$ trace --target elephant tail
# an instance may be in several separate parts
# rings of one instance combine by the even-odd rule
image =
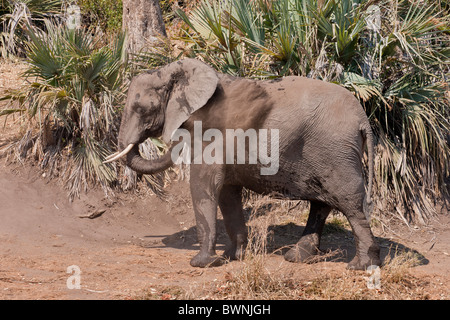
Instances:
[[[369,168],[368,177],[368,186],[365,198],[363,210],[366,217],[370,222],[370,216],[373,208],[373,204],[371,196],[373,182],[374,170],[374,137],[369,123],[367,122],[361,126],[361,132],[367,146],[368,154],[368,170]]]

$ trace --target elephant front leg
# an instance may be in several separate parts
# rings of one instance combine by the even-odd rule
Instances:
[[[219,266],[226,262],[224,258],[216,254],[216,232],[217,216],[218,194],[222,186],[222,175],[208,166],[202,169],[199,166],[191,164],[190,181],[192,200],[196,220],[198,240],[200,245],[200,251],[190,262],[191,266],[196,267],[202,267]]]
[[[217,255],[215,250],[216,244],[216,224],[217,204],[214,200],[203,199],[194,204],[194,209],[197,227],[197,233],[200,246],[200,251],[190,262],[191,266],[196,267],[205,267],[222,265],[226,260],[222,257]],[[197,201],[193,198],[194,203]]]

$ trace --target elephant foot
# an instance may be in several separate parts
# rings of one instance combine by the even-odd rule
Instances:
[[[190,264],[193,267],[205,268],[210,267],[215,267],[220,266],[226,263],[227,263],[227,259],[221,256],[215,255],[209,255],[200,253],[191,259]]]
[[[352,270],[361,270],[365,271],[366,270],[371,266],[381,266],[381,262],[379,249],[378,247],[374,247],[369,250],[369,254],[365,254],[362,258],[358,253],[349,263],[348,262],[347,269]]]
[[[231,246],[231,247],[225,250],[223,254],[223,257],[228,260],[243,260],[245,251],[245,247],[243,246],[239,246],[238,248],[235,246]]]
[[[299,242],[284,255],[285,260],[292,262],[302,262],[306,263],[311,262],[312,257],[316,256],[319,251],[318,246],[318,236],[315,234],[310,234],[301,238]]]

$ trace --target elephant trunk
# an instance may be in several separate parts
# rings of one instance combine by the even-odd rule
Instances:
[[[173,163],[170,150],[160,157],[156,159],[149,160],[142,158],[139,152],[139,148],[137,144],[127,153],[127,165],[133,170],[139,173],[144,174],[154,174],[165,170],[172,166],[175,163]]]

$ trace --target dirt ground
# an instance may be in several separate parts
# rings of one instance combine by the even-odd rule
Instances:
[[[164,201],[151,194],[117,193],[113,199],[107,200],[101,191],[94,190],[69,203],[66,190],[56,181],[48,181],[37,168],[30,165],[7,165],[0,157],[0,299],[173,299],[177,298],[218,299],[230,297],[231,284],[248,264],[238,260],[220,267],[204,269],[191,268],[188,261],[197,253],[195,226],[187,181],[172,181],[167,189],[168,199]],[[394,287],[381,277],[381,289],[375,290],[366,288],[367,273],[345,270],[346,264],[354,255],[353,237],[346,226],[340,226],[331,220],[321,246],[322,250],[334,253],[334,257],[312,264],[294,264],[285,262],[281,254],[284,247],[294,243],[303,229],[305,209],[277,207],[276,211],[282,213],[269,221],[267,230],[270,240],[269,251],[264,260],[264,272],[270,275],[283,275],[284,287],[296,293],[287,298],[375,298],[450,299],[450,216],[445,210],[426,226],[409,227],[397,221],[388,226],[375,226],[373,230],[381,247],[383,259],[394,256],[400,251],[413,253],[421,261],[406,269],[408,276],[389,282],[399,284],[394,289],[402,293],[398,295],[391,293]],[[1,63],[0,68],[0,96],[6,89],[20,85],[21,81],[17,76],[21,69],[10,63]],[[13,138],[15,126],[2,122],[0,129],[0,150]],[[346,282],[357,290],[349,297],[336,292]],[[222,224],[218,240],[218,254],[222,253],[227,242]],[[90,219],[85,217],[96,212],[104,212],[98,218]],[[242,290],[249,290],[249,286],[241,286]],[[364,295],[371,290],[375,295]],[[74,287],[78,278],[80,287]],[[312,294],[321,291],[320,295]]]

